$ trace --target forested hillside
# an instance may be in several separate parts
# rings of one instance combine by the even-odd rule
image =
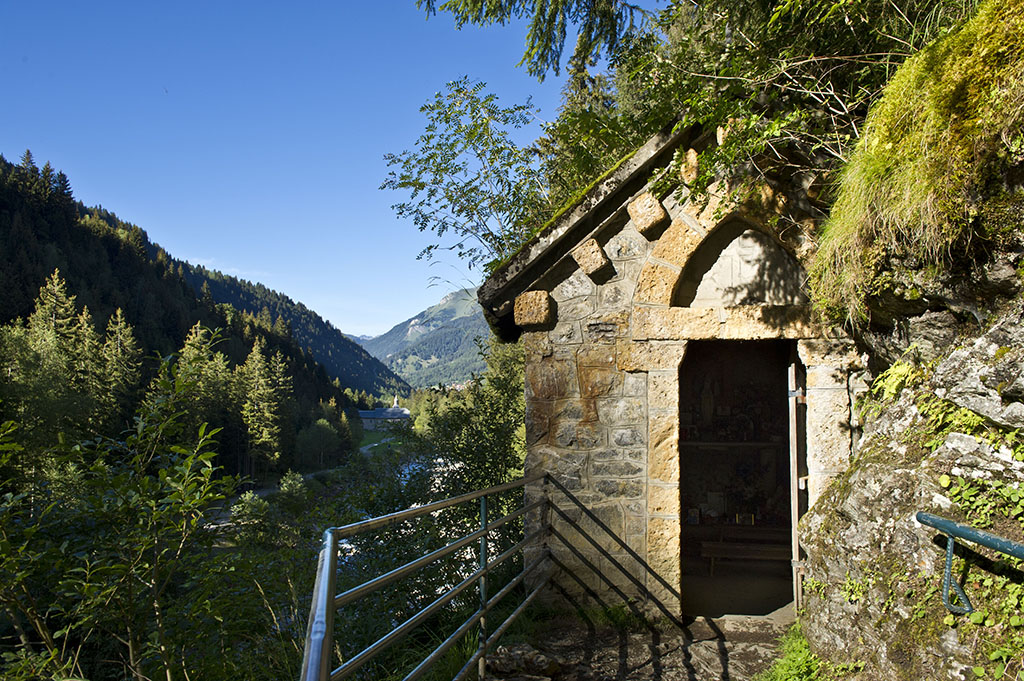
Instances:
[[[174,261],[181,266],[185,278],[202,297],[204,290],[218,303],[227,303],[268,323],[273,323],[284,332],[286,328],[299,346],[311,354],[331,376],[339,378],[343,386],[375,395],[408,394],[409,386],[403,379],[314,311],[285,295],[256,282],[251,282],[186,262]]]
[[[103,208],[89,209],[74,200],[68,178],[47,164],[40,169],[28,151],[17,166],[0,158],[0,325],[0,418],[18,422],[24,443],[42,446],[62,433],[68,442],[99,435],[114,436],[130,425],[137,408],[159,395],[158,358],[178,353],[171,380],[188,383],[190,397],[181,417],[194,435],[203,421],[219,431],[218,463],[228,471],[258,478],[293,467],[316,468],[336,461],[359,440],[355,408],[371,404],[372,396],[331,379],[320,364],[293,338],[287,323],[197,297],[183,275],[183,270],[138,227],[124,223]]]
[[[487,340],[490,333],[476,299],[476,288],[460,290],[447,295],[436,305],[397,325],[381,336],[361,341],[365,348],[413,386],[419,388],[463,382],[484,369],[485,365],[477,340]]]

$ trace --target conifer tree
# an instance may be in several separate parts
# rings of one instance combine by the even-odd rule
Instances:
[[[117,308],[108,321],[105,340],[102,349],[102,361],[106,389],[103,397],[106,423],[114,427],[123,426],[135,405],[140,377],[141,361],[141,350],[136,341],[132,328],[125,318],[121,309]]]
[[[224,354],[214,349],[219,339],[218,335],[198,323],[190,330],[179,354],[176,374],[185,386],[189,398],[182,422],[187,432],[196,432],[203,423],[225,428],[225,436],[230,436],[233,430],[230,426],[231,414],[240,410],[240,402],[233,397],[232,385],[233,381],[227,358]]]
[[[242,405],[241,414],[246,430],[250,474],[259,477],[270,468],[279,464],[282,457],[282,415],[284,405],[285,377],[280,374],[281,362],[268,361],[264,353],[264,343],[258,336],[245,363],[236,369],[236,373]]]
[[[28,321],[29,330],[36,338],[51,333],[55,341],[67,347],[73,342],[75,334],[75,296],[68,294],[65,282],[60,276],[59,270],[55,270],[41,288],[35,303],[35,308]]]
[[[106,390],[100,340],[95,328],[91,314],[86,305],[75,321],[74,332],[75,340],[71,348],[72,388],[83,408],[88,410],[88,421],[91,429],[95,432],[104,420],[101,407]]]

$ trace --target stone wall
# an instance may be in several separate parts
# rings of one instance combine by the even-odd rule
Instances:
[[[792,243],[762,229],[728,252],[731,237],[721,244],[722,225],[741,226],[737,234],[756,229],[748,216],[734,212],[721,220],[713,205],[663,200],[642,192],[596,230],[515,301],[515,323],[522,328],[526,357],[526,395],[527,473],[549,471],[671,585],[680,585],[680,540],[679,371],[689,340],[790,338],[799,342],[801,360],[807,365],[808,480],[812,496],[848,462],[856,425],[853,421],[850,372],[858,363],[850,343],[826,341],[799,292],[801,269]],[[770,257],[764,265],[776,275],[774,292],[752,305],[749,297],[730,294],[736,280],[699,300],[704,307],[679,307],[679,292],[688,274],[699,288],[702,278],[693,272],[713,270],[723,249],[728,259],[747,256],[751,242]],[[638,595],[638,588],[556,515],[553,524],[597,569],[628,594]],[[594,538],[663,601],[669,593],[639,568],[614,541],[596,532]],[[609,587],[556,539],[551,546],[566,566],[601,593]],[[739,282],[750,286],[764,267],[741,271]],[[559,506],[574,520],[581,519],[581,511],[554,496]],[[580,520],[585,528],[592,529],[590,520]],[[542,493],[539,484],[530,494]]]

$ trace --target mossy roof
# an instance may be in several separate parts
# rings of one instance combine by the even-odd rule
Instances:
[[[615,164],[563,208],[512,256],[496,268],[480,286],[478,298],[488,322],[499,338],[505,341],[514,341],[520,333],[512,321],[512,306],[517,295],[532,288],[550,271],[570,257],[572,249],[597,232],[609,219],[623,211],[627,202],[646,187],[654,169],[668,165],[674,152],[683,142],[694,139],[700,132],[696,127],[680,131],[669,128],[658,133],[631,154]]]

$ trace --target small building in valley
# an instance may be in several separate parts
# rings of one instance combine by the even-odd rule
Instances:
[[[407,408],[399,407],[398,402],[398,396],[395,395],[392,407],[381,407],[371,410],[359,410],[359,414],[364,430],[379,430],[397,425],[408,424],[411,417],[411,413]]]
[[[719,142],[723,131],[689,129],[655,136],[491,275],[477,293],[491,325],[503,340],[521,339],[526,350],[526,473],[550,472],[682,596],[677,611],[691,615],[764,614],[790,602],[798,591],[801,554],[796,529],[798,518],[850,460],[858,430],[853,408],[864,366],[850,339],[817,323],[806,295],[806,267],[816,227],[808,177],[736,187],[720,180],[699,200],[689,194],[700,152]],[[576,548],[597,567],[607,559],[582,539]],[[553,547],[562,563],[586,574],[574,552]],[[656,580],[646,576],[647,590],[660,599],[676,598]],[[627,565],[632,558],[612,545],[612,555]],[[593,576],[591,587],[607,591],[607,584]]]

